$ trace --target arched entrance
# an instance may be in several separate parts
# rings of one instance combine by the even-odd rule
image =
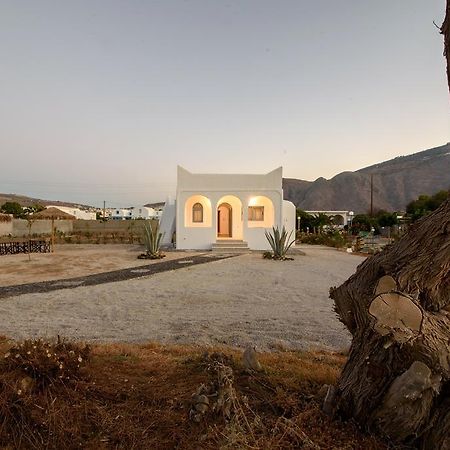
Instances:
[[[217,213],[217,233],[218,237],[223,238],[232,238],[232,206],[228,203],[222,203],[218,206]]]
[[[338,226],[343,226],[344,224],[344,218],[342,215],[338,214],[337,214],[330,217],[331,220],[333,225]]]

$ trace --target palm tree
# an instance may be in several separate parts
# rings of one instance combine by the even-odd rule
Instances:
[[[331,220],[329,216],[323,213],[319,213],[314,215],[313,214],[313,219],[312,223],[315,230],[316,229],[316,227],[320,234],[321,232],[322,234],[323,227],[331,224]]]

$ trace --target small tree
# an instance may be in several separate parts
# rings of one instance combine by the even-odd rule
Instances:
[[[438,192],[431,196],[425,195],[421,195],[415,200],[414,200],[407,205],[406,212],[410,216],[412,221],[415,221],[420,218],[428,214],[436,209],[446,200],[449,195],[447,191],[443,190]]]
[[[27,214],[31,214],[35,213],[40,212],[46,209],[45,206],[41,205],[36,203],[37,204],[35,204],[31,206],[25,207],[23,211],[25,215]]]
[[[319,233],[322,233],[323,229],[323,227],[331,224],[331,220],[329,216],[326,214],[322,213],[318,213],[313,216],[313,227],[318,230]]]
[[[397,224],[398,223],[397,214],[398,213],[391,213],[383,211],[381,211],[377,214],[376,218],[379,226],[382,227],[390,227]]]
[[[24,211],[21,205],[17,202],[5,202],[0,208],[0,212],[7,214],[11,214],[16,218],[24,218]]]
[[[299,208],[297,208],[296,212],[296,216],[300,218],[300,229],[296,231],[304,231],[311,230],[312,232],[314,225],[313,226],[314,218],[311,214],[310,214],[303,210]]]
[[[35,221],[36,220],[31,213],[25,213],[23,217],[24,217],[27,222],[28,234],[28,260],[31,261],[31,230],[32,226]]]

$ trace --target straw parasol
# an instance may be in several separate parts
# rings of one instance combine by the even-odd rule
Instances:
[[[67,213],[55,207],[51,207],[36,213],[32,214],[33,219],[44,220],[52,220],[51,247],[51,251],[54,252],[54,236],[55,232],[54,221],[57,220],[76,220],[75,216]]]

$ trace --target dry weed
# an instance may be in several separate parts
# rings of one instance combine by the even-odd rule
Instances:
[[[21,355],[19,364],[2,362],[0,366],[0,447],[10,448],[87,449],[218,449],[267,449],[302,448],[379,449],[386,448],[381,442],[360,432],[351,424],[333,420],[321,413],[318,395],[323,383],[334,383],[344,360],[344,356],[322,353],[311,354],[296,352],[258,354],[265,371],[258,373],[246,373],[240,362],[240,351],[218,347],[215,354],[205,355],[199,347],[177,346],[114,344],[93,346],[88,361],[67,379],[59,378],[61,369],[55,370],[29,356],[29,344],[12,344],[0,338],[0,351],[6,353],[13,347]],[[197,391],[201,385],[210,386],[208,411],[198,423],[189,419],[189,412],[192,406],[192,393],[205,394]],[[47,357],[46,345],[42,344],[41,357]],[[66,351],[72,345],[81,350],[83,346],[66,343]],[[61,353],[57,353],[56,363],[61,360]]]

